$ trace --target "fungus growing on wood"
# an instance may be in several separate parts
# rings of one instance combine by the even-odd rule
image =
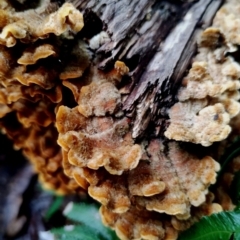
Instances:
[[[61,148],[57,144],[57,140],[58,134],[54,125],[55,121],[55,109],[63,99],[62,94],[62,86],[59,77],[64,69],[71,68],[71,62],[64,63],[65,68],[61,68],[58,58],[63,54],[62,43],[65,39],[55,36],[55,45],[53,46],[54,35],[59,35],[70,31],[77,32],[83,27],[83,20],[82,15],[71,3],[66,3],[60,8],[48,1],[42,1],[39,7],[21,12],[22,11],[15,11],[7,1],[1,1],[5,3],[1,10],[6,19],[1,18],[0,48],[0,81],[1,123],[2,131],[8,135],[14,142],[15,149],[22,149],[23,153],[32,163],[36,172],[39,173],[39,179],[46,188],[56,190],[59,194],[64,194],[76,192],[81,193],[83,192],[82,188],[72,179],[70,179],[63,173]],[[86,61],[85,65],[81,66],[82,73],[90,61]],[[79,46],[85,45],[79,42],[73,44],[73,48]],[[82,54],[85,60],[87,56]]]
[[[178,141],[186,141],[190,142],[199,143],[205,146],[210,146],[213,142],[220,141],[227,138],[231,130],[229,125],[230,117],[221,103],[218,103],[214,105],[207,106],[207,100],[203,99],[204,100],[194,100],[183,102],[176,103],[169,111],[170,125],[165,133],[166,138],[174,139]]]
[[[111,227],[115,230],[117,234],[120,239],[165,239],[165,230],[162,222],[158,215],[153,212],[150,212],[143,209],[131,208],[127,213],[121,214],[117,214],[110,211],[106,207],[102,206],[100,209],[100,215],[101,213],[103,223]],[[171,239],[175,239],[177,234],[175,232],[175,238]],[[146,219],[150,219],[147,221],[146,223]]]
[[[204,146],[209,146],[214,142],[222,141],[227,138],[231,130],[230,123],[231,118],[235,117],[240,112],[239,95],[238,91],[240,88],[239,80],[240,76],[240,65],[230,57],[225,55],[229,50],[228,43],[220,29],[214,28],[208,28],[203,33],[199,41],[199,52],[187,76],[183,79],[181,88],[178,93],[178,102],[169,109],[170,124],[165,133],[165,136],[170,139],[174,139],[178,141],[184,141],[202,144]]]
[[[79,108],[70,109],[62,106],[58,110],[57,117],[57,127],[60,134],[59,135],[58,142],[63,149],[63,150],[68,152],[68,158],[70,163],[78,167],[86,167],[97,170],[101,167],[105,167],[108,172],[119,175],[123,173],[123,171],[130,170],[136,167],[142,155],[142,151],[140,146],[134,143],[131,136],[128,132],[129,130],[129,126],[127,118],[115,120],[111,117],[95,117],[87,118],[79,112]],[[98,102],[95,101],[95,108],[98,108]]]
[[[53,5],[48,1],[43,1],[43,5],[41,5],[37,8],[33,10],[32,9],[22,12],[15,12],[14,9],[9,6],[3,13],[8,16],[2,19],[2,30],[0,34],[0,43],[8,47],[13,47],[17,42],[19,40],[24,43],[36,41],[37,39],[46,38],[48,34],[52,33],[58,36],[69,30],[71,30],[77,33],[82,29],[83,25],[83,16],[72,4],[68,3],[63,4],[60,8],[53,12],[49,14],[49,10],[53,10],[58,7]],[[8,5],[7,1],[4,1]],[[7,17],[8,21],[5,20]]]
[[[115,43],[116,39],[123,41],[123,33],[106,34],[101,28],[95,36],[89,36],[83,26],[83,16],[71,3],[65,3],[60,7],[55,3],[45,0],[37,8],[24,11],[16,11],[7,0],[0,2],[0,110],[0,124],[2,131],[12,139],[16,149],[22,149],[23,154],[29,159],[44,186],[61,194],[86,192],[93,198],[101,203],[100,211],[104,224],[116,230],[118,236],[122,239],[176,239],[179,232],[187,228],[201,217],[222,210],[221,206],[216,203],[208,189],[210,185],[215,183],[220,166],[208,153],[201,156],[191,152],[184,141],[209,146],[213,143],[227,138],[231,131],[234,119],[239,113],[240,66],[229,54],[237,41],[232,29],[227,33],[220,16],[230,18],[227,5],[217,16],[213,26],[203,32],[198,44],[198,53],[178,92],[178,101],[171,108],[172,101],[162,109],[155,103],[168,101],[172,83],[168,79],[179,73],[173,73],[171,69],[179,69],[176,58],[170,68],[163,69],[164,81],[150,79],[144,82],[144,78],[137,86],[147,86],[143,95],[137,91],[138,97],[136,111],[129,112],[124,107],[126,97],[132,91],[134,83],[130,81],[140,76],[141,70],[135,68],[129,57],[136,50],[133,41],[144,42],[145,36],[128,43],[129,50],[119,50],[124,45]],[[140,121],[145,116],[142,131],[148,130],[149,134],[134,134],[136,114],[139,128]],[[171,57],[176,47],[169,43],[169,37],[166,41],[163,53]],[[156,112],[156,121],[160,131],[155,133],[148,117]],[[160,49],[149,69],[154,68],[149,78],[162,66],[157,65]],[[147,55],[147,45],[141,48],[148,64],[153,50]],[[142,34],[148,27],[155,32],[148,24],[143,24],[137,34]],[[234,11],[233,21],[235,25],[238,21],[238,15]],[[187,14],[182,24],[189,24]],[[172,3],[167,7],[174,10],[176,6]],[[151,1],[146,1],[145,6],[151,7]],[[109,32],[116,27],[109,25]],[[159,136],[166,127],[165,135]],[[178,61],[184,53],[180,51]],[[156,33],[153,39],[160,39]],[[169,18],[163,18],[162,24]],[[83,12],[86,6],[82,6]]]
[[[239,13],[239,4],[238,0],[227,0],[225,4],[222,7],[216,14],[213,25],[220,29],[221,32],[224,33],[227,42],[231,44],[230,46],[240,45],[240,29],[239,24],[240,20]]]
[[[207,194],[209,185],[214,183],[216,179],[216,173],[219,169],[219,164],[210,157],[206,156],[202,160],[182,149],[174,142],[170,142],[166,146],[158,140],[152,140],[148,145],[146,156],[132,170],[128,171],[115,172],[111,171],[104,165],[105,169],[97,165],[93,167],[87,165],[87,161],[79,163],[82,153],[69,154],[72,146],[79,150],[83,149],[77,144],[81,142],[83,147],[87,148],[86,142],[80,141],[75,131],[70,130],[74,128],[81,132],[83,127],[93,133],[93,137],[97,138],[97,131],[101,130],[100,126],[96,127],[95,131],[83,121],[80,120],[84,117],[78,112],[77,107],[71,110],[65,107],[60,107],[57,116],[57,124],[60,135],[58,141],[63,148],[65,153],[66,168],[65,172],[69,177],[74,179],[78,182],[80,186],[88,190],[89,195],[101,203],[103,207],[102,217],[107,225],[119,231],[119,227],[127,216],[131,216],[131,212],[134,206],[143,208],[146,213],[155,212],[155,213],[173,215],[180,219],[187,219],[191,216],[190,213],[191,206],[199,206],[206,201],[205,196]],[[142,227],[145,228],[149,220],[141,217]],[[130,220],[127,231],[133,231],[134,225]],[[102,156],[97,152],[100,150],[95,150],[92,155]],[[119,232],[119,236],[131,234],[127,232],[123,233]],[[63,137],[73,133],[74,137],[66,138]],[[87,154],[93,152],[88,149],[84,149]],[[111,223],[107,222],[112,215]],[[98,121],[101,121],[101,117],[98,117]],[[89,134],[85,132],[86,138]],[[94,164],[100,162],[95,160]],[[102,142],[107,141],[102,138]],[[104,137],[102,133],[99,136]],[[100,144],[94,144],[96,147]],[[120,141],[124,144],[124,140]],[[110,139],[113,141],[114,137]],[[155,228],[153,223],[153,230]],[[73,159],[74,156],[77,160]]]
[[[188,219],[184,220],[180,220],[175,217],[172,217],[171,222],[174,228],[179,231],[183,231],[187,229],[191,226],[196,222],[200,220],[202,216],[208,216],[214,213],[221,212],[222,210],[222,206],[217,203],[214,203],[214,194],[210,192],[206,197],[206,202],[204,203],[200,206],[196,208],[197,207],[193,207],[191,210],[191,217]]]
[[[49,44],[44,44],[39,46],[38,46],[27,49],[23,52],[21,57],[19,58],[17,62],[22,65],[30,65],[35,64],[38,60],[46,58],[52,55],[55,55],[56,53],[53,46]]]
[[[79,94],[78,99],[78,105],[79,103],[78,109],[80,113],[86,117],[93,116],[104,116],[108,114],[112,115],[118,112],[122,104],[121,99],[121,95],[116,86],[121,82],[121,78],[128,73],[129,69],[123,62],[117,61],[116,60],[113,70],[106,74],[101,74],[100,72],[94,73],[92,82],[88,85],[82,87]]]
[[[152,140],[149,145],[147,151],[151,155],[149,167],[151,169],[153,177],[156,171],[166,186],[163,192],[147,198],[137,198],[141,203],[145,205],[148,210],[155,211],[162,213],[166,213],[170,215],[175,215],[179,218],[188,218],[191,205],[198,206],[205,202],[205,197],[209,185],[215,183],[216,179],[216,171],[219,171],[220,167],[218,163],[214,161],[211,157],[207,156],[200,160],[195,156],[181,149],[175,142],[170,142],[168,145],[168,150],[167,154],[163,143],[157,140]]]
[[[105,82],[97,81],[99,82],[94,82],[89,85],[85,86],[82,87],[80,91],[79,98],[79,104],[78,109],[80,113],[86,117],[93,116],[104,116],[107,114],[113,114],[117,109],[121,103],[121,96],[119,92],[115,86],[111,83],[109,82]],[[94,103],[99,103],[95,105],[94,107]]]

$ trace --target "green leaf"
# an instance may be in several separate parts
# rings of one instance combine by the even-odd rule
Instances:
[[[178,240],[217,240],[217,239],[228,240],[233,239],[240,240],[240,211],[237,211],[233,212],[222,212],[215,214],[212,215],[208,217],[203,217],[200,221],[184,232],[179,236]]]
[[[238,232],[234,234],[233,239],[234,240],[240,240],[240,233]]]
[[[66,207],[63,213],[66,217],[70,219],[79,223],[83,223],[86,225],[87,225],[91,226],[93,222],[98,222],[101,220],[100,217],[98,210],[98,207],[94,204],[88,204],[84,203],[78,204],[71,202],[66,206]],[[96,227],[101,226],[103,225],[98,223]]]
[[[46,213],[44,218],[48,221],[54,214],[55,213],[59,210],[63,202],[63,196],[57,196],[51,205]]]
[[[98,209],[98,207],[94,204],[84,204],[86,203],[77,204],[72,202],[68,204],[63,213],[67,218],[77,223],[77,226],[73,226],[73,231],[66,231],[66,227],[51,230],[51,232],[58,235],[58,239],[69,239],[69,237],[73,239],[102,240],[114,240],[118,239],[116,236],[115,232],[106,227],[102,224]]]
[[[52,229],[51,232],[54,233],[56,239],[61,240],[84,240],[98,240],[100,239],[97,234],[96,234],[89,228],[84,225],[75,226],[71,225],[73,226],[67,226],[60,228]]]

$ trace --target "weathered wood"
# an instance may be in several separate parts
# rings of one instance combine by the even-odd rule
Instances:
[[[209,26],[213,17],[224,0],[173,1],[169,0],[156,1],[158,0],[123,0],[119,1],[107,0],[96,1],[94,0],[73,0],[72,3],[85,13],[85,19],[89,18],[88,13],[94,12],[102,22],[102,28],[98,31],[105,30],[109,35],[111,40],[100,47],[96,52],[101,56],[99,64],[99,68],[106,71],[117,60],[123,60],[130,68],[131,82],[125,88],[123,92],[129,94],[124,104],[123,108],[128,116],[131,116],[133,121],[133,137],[135,138],[143,136],[145,132],[151,128],[151,133],[159,134],[167,117],[167,109],[174,104],[176,92],[183,76],[185,73],[196,50],[196,41],[197,37],[203,29]]]
[[[135,110],[136,114],[133,130],[133,137],[135,138],[143,134],[147,127],[150,121],[154,121],[158,126],[158,120],[166,116],[166,110],[174,103],[176,90],[196,50],[196,45],[197,37],[201,31],[204,22],[204,27],[211,22],[209,18],[213,17],[220,5],[222,1],[202,0],[193,5],[191,9],[187,13],[184,18],[169,35],[158,52],[154,56],[144,73],[141,77],[137,86],[133,90],[126,101],[124,107],[124,109],[131,112]]]
[[[95,1],[93,0],[87,1],[74,0],[76,1],[71,1],[76,7],[85,13],[88,10],[95,12],[103,22],[103,30],[107,31],[111,38],[111,41],[106,43],[97,50],[98,53],[106,54],[108,57],[99,64],[100,69],[107,69],[109,65],[113,64],[114,60],[119,59],[124,61],[131,66],[132,73],[134,80],[143,72],[142,66],[146,66],[157,50],[160,42],[166,37],[169,32],[179,20],[187,9],[190,7],[191,3],[183,3],[180,1],[175,1],[175,3],[165,0],[164,1],[148,0],[135,1],[127,0],[115,1],[109,0]]]

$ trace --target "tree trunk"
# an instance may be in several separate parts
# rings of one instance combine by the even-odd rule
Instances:
[[[101,56],[98,65],[99,69],[106,70],[110,68],[116,60],[124,61],[130,69],[130,81],[120,91],[126,94],[123,108],[127,116],[131,116],[133,120],[133,138],[142,137],[147,132],[156,136],[161,135],[167,122],[167,109],[173,105],[176,100],[176,93],[182,78],[190,64],[192,58],[196,52],[196,44],[197,38],[203,29],[210,25],[213,17],[223,1],[222,0],[174,1],[167,0],[159,1],[150,0],[132,1],[128,0],[114,1],[107,0],[97,1],[93,0],[85,1],[76,0],[71,2],[79,9],[84,12],[84,19],[85,25],[81,34],[89,39],[101,31],[106,31],[110,36],[111,40],[96,49],[96,55]]]

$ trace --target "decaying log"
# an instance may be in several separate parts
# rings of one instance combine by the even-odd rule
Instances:
[[[173,105],[176,100],[175,96],[181,80],[187,69],[196,51],[196,41],[201,31],[211,24],[212,19],[224,0],[175,1],[145,1],[147,0],[137,1],[124,0],[120,1],[111,1],[107,0],[103,1],[82,1],[76,0],[71,2],[79,9],[84,12],[84,17],[86,28],[91,30],[91,23],[96,32],[105,31],[111,39],[96,49],[96,53],[101,56],[98,67],[102,70],[106,70],[110,68],[116,60],[121,60],[125,62],[130,69],[130,73],[131,81],[121,91],[129,95],[127,95],[123,108],[127,116],[131,116],[133,120],[133,138],[142,137],[146,131],[154,135],[160,135],[165,128],[167,116],[167,109]],[[92,37],[95,33],[87,36]]]
[[[0,41],[1,85],[0,92],[1,102],[0,125],[4,133],[14,141],[14,147],[21,150],[32,163],[46,189],[54,189],[60,194],[78,193],[83,196],[87,193],[102,204],[100,211],[103,223],[115,230],[120,239],[177,239],[178,232],[185,229],[180,225],[184,220],[190,225],[202,216],[221,211],[222,207],[207,193],[210,185],[215,183],[220,166],[209,154],[200,156],[203,148],[227,138],[231,130],[230,119],[239,114],[240,65],[227,56],[229,47],[234,48],[234,41],[227,42],[221,28],[216,27],[215,22],[222,10],[218,12],[212,26],[204,31],[198,43],[198,53],[191,65],[200,33],[211,24],[212,18],[224,0],[196,0],[192,1],[156,0],[142,1],[120,0],[72,0],[70,4],[62,0],[45,0],[35,9],[29,8],[25,11],[21,11],[6,0],[1,6],[3,14]],[[193,143],[200,144],[199,151],[192,151]],[[228,37],[235,31],[235,24],[230,24],[232,28]],[[23,4],[20,0],[11,0]],[[188,144],[177,141],[192,142]]]

